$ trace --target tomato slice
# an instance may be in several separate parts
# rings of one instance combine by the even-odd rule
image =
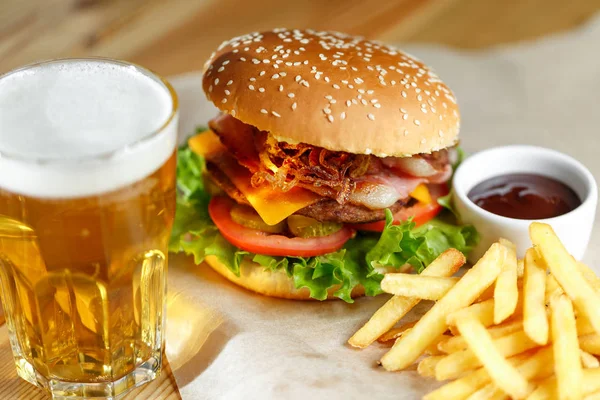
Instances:
[[[345,226],[339,231],[328,236],[312,238],[290,238],[282,235],[270,234],[243,226],[231,220],[230,212],[234,203],[231,199],[224,197],[212,197],[208,208],[210,216],[224,238],[237,247],[253,253],[274,256],[289,256],[308,257],[322,255],[337,251],[354,235],[354,230]]]
[[[432,199],[431,203],[425,204],[419,203],[409,208],[401,208],[394,216],[394,225],[398,225],[412,217],[417,227],[431,220],[442,210],[442,206],[439,205],[437,201],[438,198],[448,194],[449,190],[447,184],[437,184],[435,185],[427,185]],[[357,230],[382,232],[385,226],[385,220],[362,224],[355,224],[351,227]]]

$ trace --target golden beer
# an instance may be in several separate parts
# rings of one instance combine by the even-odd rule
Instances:
[[[164,339],[165,305],[168,243],[175,210],[176,124],[176,100],[168,85],[140,69],[139,85],[150,84],[143,79],[152,79],[169,98],[169,102],[162,100],[156,104],[142,104],[143,109],[155,109],[154,116],[140,114],[139,118],[158,118],[156,108],[167,108],[155,131],[132,135],[136,140],[123,150],[119,142],[106,152],[85,154],[70,158],[57,149],[55,155],[40,162],[7,155],[11,168],[21,179],[0,179],[0,279],[2,299],[18,374],[29,382],[46,388],[58,396],[115,397],[152,378],[160,371]],[[103,133],[102,118],[122,118],[110,114],[98,116],[98,103],[102,108],[102,99],[95,99],[91,119],[100,118],[91,131],[95,136]],[[109,60],[75,60],[62,63],[91,63],[99,68],[129,66]],[[106,133],[108,137],[114,136],[123,142],[122,135]],[[152,100],[132,98],[135,104]],[[102,142],[102,138],[94,136],[89,142]],[[0,168],[3,174],[8,166],[6,162]],[[122,100],[126,109],[130,99]],[[100,88],[100,94],[111,88]],[[86,110],[78,110],[86,118]],[[104,76],[98,83],[105,84]]]

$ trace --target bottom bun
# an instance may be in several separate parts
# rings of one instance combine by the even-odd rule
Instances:
[[[218,273],[232,282],[247,289],[267,296],[279,298],[299,300],[313,300],[308,289],[304,288],[297,289],[294,285],[293,279],[288,276],[286,272],[282,270],[268,271],[262,266],[248,259],[244,259],[240,266],[240,277],[237,276],[227,267],[214,256],[207,256],[205,261]],[[353,289],[351,296],[354,298],[364,295],[364,288],[360,285]],[[336,285],[328,290],[328,299],[337,299],[332,295],[341,285]]]

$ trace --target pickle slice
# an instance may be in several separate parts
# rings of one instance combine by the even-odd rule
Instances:
[[[275,225],[269,225],[265,223],[261,217],[257,214],[255,210],[248,206],[236,204],[236,205],[232,207],[230,214],[233,221],[243,226],[253,229],[255,229],[274,234],[286,232],[286,223],[283,221]]]
[[[331,222],[321,222],[312,218],[299,215],[291,215],[287,220],[287,224],[290,231],[294,236],[304,238],[309,238],[327,236],[332,234],[342,229],[343,225],[344,224]]]

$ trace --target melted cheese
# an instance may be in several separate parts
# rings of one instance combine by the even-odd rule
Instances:
[[[231,157],[228,161],[219,164],[223,172],[244,196],[255,210],[268,225],[274,225],[282,221],[297,211],[320,200],[321,196],[303,188],[294,188],[286,192],[273,189],[269,184],[254,188],[251,183],[251,172],[240,165]],[[203,156],[223,150],[225,150],[216,134],[210,130],[191,138],[188,143],[193,152]]]
[[[410,196],[414,198],[420,202],[427,204],[431,204],[432,200],[431,196],[427,187],[425,184],[421,184],[412,192],[411,192]]]

